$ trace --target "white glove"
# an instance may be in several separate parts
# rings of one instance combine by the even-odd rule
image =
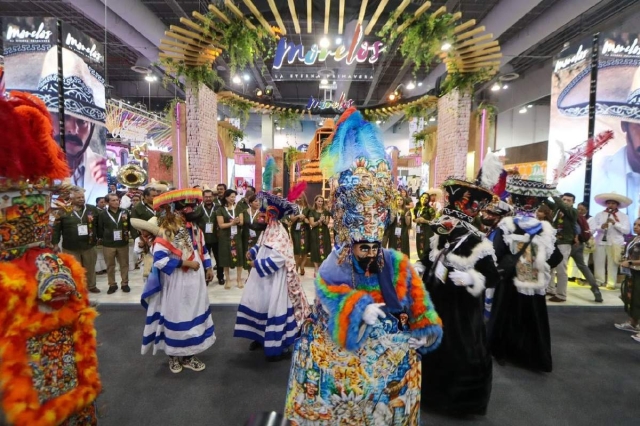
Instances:
[[[422,347],[428,347],[432,345],[436,341],[437,337],[435,334],[433,334],[429,336],[422,336],[424,337],[418,339],[414,338],[409,338],[408,342],[409,344],[410,349],[414,349],[415,350]]]
[[[419,261],[415,263],[414,262],[413,266],[418,275],[422,276],[426,269],[426,267]]]
[[[383,318],[387,316],[381,308],[381,307],[385,305],[384,303],[374,303],[368,305],[365,309],[362,319],[367,325],[373,325],[379,318]]]
[[[468,286],[473,284],[473,280],[471,276],[468,272],[455,270],[449,274],[449,277],[455,285],[460,286]]]

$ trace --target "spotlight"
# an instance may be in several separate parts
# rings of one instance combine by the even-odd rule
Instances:
[[[380,120],[376,120],[375,124],[376,123],[378,125],[379,125],[383,122]]]
[[[330,46],[330,42],[328,38],[326,37],[324,37],[320,40],[319,45],[322,48],[327,48]]]
[[[450,50],[452,46],[451,43],[447,42],[444,42],[441,47],[442,52],[443,51],[447,51]]]
[[[532,106],[534,105],[530,104],[526,106],[528,107],[526,108],[530,109],[534,107]]]
[[[255,96],[259,98],[263,96],[264,94],[263,90],[259,88],[256,88],[254,91]]]
[[[418,87],[420,87],[424,84],[422,82],[418,82],[417,86],[418,84]]]
[[[270,97],[273,95],[273,87],[271,85],[267,85],[265,89],[264,94],[265,96]]]
[[[238,77],[237,75],[233,77],[232,82],[235,84],[241,84],[241,80],[239,76]]]
[[[342,43],[342,39],[341,37],[337,37],[335,40],[335,44],[338,45],[340,45]]]
[[[435,116],[433,116],[429,118],[429,122],[435,122],[436,120]]]
[[[244,81],[249,81],[250,79],[250,78],[249,74],[244,74],[243,77]]]
[[[408,90],[412,90],[416,87],[414,82],[410,82],[406,85],[406,89]]]
[[[497,82],[491,87],[491,91],[498,91],[502,88],[501,87]]]
[[[519,111],[520,114],[523,114],[527,112],[527,108],[526,107],[522,107]]]
[[[148,82],[153,82],[157,80],[157,77],[155,75],[149,74],[145,76],[145,80]]]
[[[394,101],[396,100],[396,96],[395,93],[391,93],[388,98],[390,101]]]
[[[281,130],[281,127],[280,126],[276,126],[276,130],[279,131]]]
[[[329,83],[328,80],[329,79],[324,78],[322,80],[321,78],[320,84],[325,85]]]
[[[508,84],[504,84],[502,87],[503,90],[509,89],[507,88],[509,87]]]

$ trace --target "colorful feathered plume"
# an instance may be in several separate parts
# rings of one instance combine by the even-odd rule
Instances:
[[[274,176],[277,171],[277,168],[275,160],[273,156],[269,155],[266,160],[265,167],[262,177],[262,189],[265,191],[271,191],[273,188],[273,182]]]
[[[595,138],[590,139],[583,143],[565,152],[563,142],[556,141],[560,148],[561,153],[558,167],[554,171],[554,176],[553,180],[556,184],[559,179],[567,176],[578,168],[583,161],[593,156],[593,154],[603,148],[609,141],[613,139],[614,135],[613,131],[608,130],[598,134]]]
[[[499,183],[500,177],[503,170],[503,165],[498,152],[494,153],[490,149],[485,156],[480,170],[477,177],[476,184],[485,188],[491,190]]]
[[[320,158],[320,168],[326,176],[333,176],[352,167],[355,160],[359,157],[363,157],[373,160],[385,158],[385,150],[380,131],[378,127],[364,119],[361,113],[352,107],[345,111],[338,122],[330,144],[323,149]]]
[[[305,190],[307,186],[307,182],[306,181],[302,181],[294,186],[289,192],[288,196],[287,197],[288,201],[293,202],[295,202],[301,195]]]

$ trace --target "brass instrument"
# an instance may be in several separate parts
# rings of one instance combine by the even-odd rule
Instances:
[[[124,186],[128,188],[136,188],[141,186],[145,184],[147,180],[147,172],[141,167],[137,165],[133,164],[128,164],[122,167],[121,167],[116,176],[118,182]]]

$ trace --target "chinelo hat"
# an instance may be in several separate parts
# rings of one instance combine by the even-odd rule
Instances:
[[[611,58],[599,62],[598,73],[596,104],[596,115],[601,116],[616,117],[625,121],[640,123],[640,58]],[[589,115],[589,104],[590,68],[587,68],[575,77],[558,96],[557,105],[558,111],[563,115],[571,117],[583,117]]]
[[[537,209],[547,198],[560,195],[556,189],[557,185],[555,183],[549,184],[542,182],[523,179],[518,175],[514,175],[507,178],[506,190],[509,192],[516,213],[528,215],[533,215]]]
[[[70,50],[62,48],[64,104],[65,114],[89,121],[95,124],[104,123],[106,119],[105,104],[106,106],[104,83],[103,78],[86,64],[83,59]],[[52,48],[46,53],[37,90],[33,93],[44,101],[49,111],[53,113],[59,113],[58,76],[58,55],[57,48]]]
[[[596,195],[594,199],[596,203],[602,206],[606,206],[607,201],[615,201],[619,204],[619,208],[625,208],[632,204],[632,200],[626,196],[613,192],[611,193],[604,193]]]
[[[141,231],[146,231],[150,233],[155,236],[158,236],[160,232],[160,229],[157,223],[157,217],[154,216],[147,221],[137,218],[131,218],[131,224],[136,230]]]

